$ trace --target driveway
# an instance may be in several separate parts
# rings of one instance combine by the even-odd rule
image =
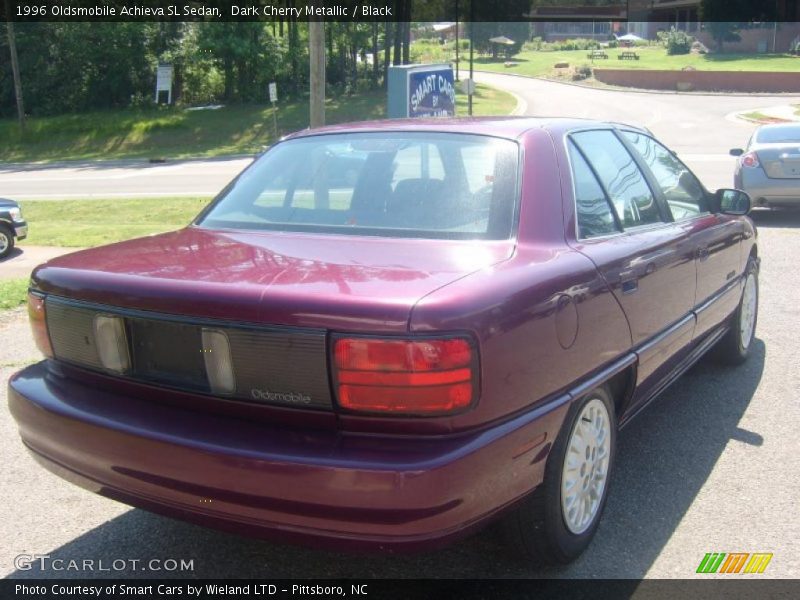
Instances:
[[[0,280],[27,277],[35,267],[45,262],[62,255],[80,250],[82,248],[68,248],[45,246],[36,246],[28,245],[23,242],[15,247],[5,259],[0,259]]]
[[[797,517],[797,491],[800,478],[800,446],[797,435],[800,380],[800,311],[796,302],[800,279],[795,259],[800,253],[800,212],[755,214],[763,263],[761,279],[761,309],[753,355],[741,368],[724,368],[704,359],[620,434],[615,476],[596,540],[579,560],[570,566],[545,570],[515,563],[491,530],[439,552],[407,556],[356,556],[280,545],[223,534],[130,508],[72,486],[39,467],[23,448],[8,410],[0,410],[0,487],[3,491],[0,539],[5,540],[0,553],[0,575],[16,577],[109,577],[108,572],[51,571],[34,564],[31,570],[15,570],[14,557],[21,554],[45,554],[64,561],[103,560],[107,566],[115,560],[194,560],[194,570],[169,576],[290,578],[381,577],[416,578],[571,577],[590,578],[691,577],[707,552],[772,552],[774,556],[763,577],[799,578],[800,570],[800,521]],[[22,311],[0,313],[0,382],[20,366],[38,359]],[[114,578],[155,575],[129,566],[113,573]],[[6,405],[6,385],[0,386],[0,405]]]

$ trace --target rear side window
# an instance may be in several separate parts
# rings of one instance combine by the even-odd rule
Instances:
[[[570,142],[569,149],[572,168],[577,215],[579,238],[586,239],[607,235],[619,232],[612,208],[600,184],[588,164],[574,144]]]
[[[629,152],[611,130],[598,130],[575,133],[572,138],[591,164],[608,194],[625,229],[663,222],[655,198],[647,183],[643,174]]]
[[[207,228],[327,232],[340,234],[463,239],[507,239],[511,235],[518,202],[517,182],[519,151],[516,142],[485,136],[429,132],[415,133],[367,133],[320,135],[286,141],[267,152],[242,174],[224,194],[198,218],[196,224]]]
[[[680,220],[697,216],[707,212],[705,192],[701,184],[682,162],[675,157],[669,150],[649,136],[636,132],[627,131],[622,134],[632,143],[653,174],[675,220]]]

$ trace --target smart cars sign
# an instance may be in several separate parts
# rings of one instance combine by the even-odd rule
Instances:
[[[448,65],[403,65],[389,68],[388,112],[389,118],[422,117],[448,117],[455,116],[455,90],[453,69]]]

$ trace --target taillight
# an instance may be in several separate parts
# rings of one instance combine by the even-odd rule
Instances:
[[[760,165],[756,152],[751,152],[744,154],[741,158],[741,162],[743,166],[751,168],[759,167]]]
[[[333,350],[335,371],[334,375],[339,405],[350,410],[367,412],[418,415],[435,415],[456,412],[470,406],[476,398],[477,355],[470,341],[464,338],[398,339],[354,338],[340,338],[335,340]]]
[[[45,297],[30,291],[27,296],[29,321],[31,326],[33,336],[36,346],[43,355],[48,358],[53,358],[54,354],[47,329],[45,302]]]

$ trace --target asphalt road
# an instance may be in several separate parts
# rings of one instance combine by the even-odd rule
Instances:
[[[732,186],[734,159],[728,155],[729,148],[745,146],[755,125],[733,119],[731,115],[735,112],[800,102],[800,97],[781,95],[708,95],[622,92],[581,87],[502,74],[478,73],[475,80],[512,92],[524,101],[522,114],[537,116],[572,116],[624,122],[646,126],[683,158],[709,188]],[[21,200],[39,198],[116,197],[180,195],[214,195],[252,160],[246,157],[206,160],[184,160],[152,165],[143,160],[66,163],[35,165],[0,164],[0,196]]]
[[[800,275],[796,265],[800,249],[800,212],[780,213],[759,212],[754,216],[759,226],[762,258],[761,309],[752,357],[742,368],[722,368],[705,359],[620,434],[616,468],[607,507],[594,543],[578,561],[567,567],[546,570],[519,563],[505,551],[492,529],[442,551],[413,556],[357,556],[279,545],[216,532],[129,508],[72,486],[40,468],[24,450],[7,410],[0,411],[0,485],[2,500],[0,575],[25,578],[110,576],[108,572],[52,571],[35,564],[31,570],[15,570],[14,557],[21,554],[44,554],[64,561],[103,560],[107,568],[115,560],[181,559],[194,561],[194,570],[181,573],[148,572],[127,568],[112,576],[273,577],[584,577],[588,578],[691,577],[706,552],[772,552],[774,556],[763,577],[799,578],[800,570],[800,521],[797,510],[800,452],[797,431],[799,413],[800,363],[796,342],[800,337],[800,308],[797,303]],[[0,381],[4,381],[17,367],[37,359],[22,311],[0,317]],[[5,404],[6,388],[0,386],[0,403]]]
[[[152,164],[144,160],[122,160],[53,163],[45,165],[27,164],[0,164],[0,196],[17,200],[42,199],[98,198],[164,196],[212,196],[219,192],[229,181],[252,161],[252,156],[203,160],[183,160]]]

